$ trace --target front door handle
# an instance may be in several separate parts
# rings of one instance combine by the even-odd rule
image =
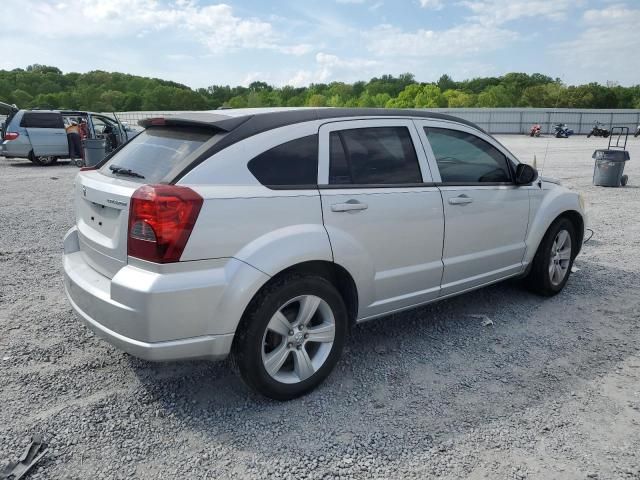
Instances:
[[[340,203],[331,205],[331,210],[334,212],[344,212],[364,210],[368,208],[368,204],[355,200],[350,200],[345,203]]]
[[[454,205],[461,205],[468,204],[473,202],[472,198],[467,196],[463,194],[459,196],[451,198],[448,199],[449,204]]]

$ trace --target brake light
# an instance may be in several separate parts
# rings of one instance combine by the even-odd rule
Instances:
[[[19,133],[15,132],[6,132],[4,136],[4,140],[10,141],[15,140],[19,137]]]
[[[172,185],[144,185],[136,190],[131,198],[128,227],[128,255],[134,257],[158,263],[169,263],[179,261],[196,221],[203,202],[202,197],[188,187]]]
[[[155,118],[151,118],[147,121],[149,121],[150,125],[155,126],[162,126],[166,125],[166,119],[163,117],[153,117]]]
[[[85,166],[80,168],[80,171],[84,171],[97,170],[97,166],[91,166],[89,167]]]

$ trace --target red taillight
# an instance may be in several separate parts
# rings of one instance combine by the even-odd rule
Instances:
[[[84,171],[97,170],[97,166],[85,167],[87,166],[80,168],[80,171]]]
[[[131,198],[128,228],[128,255],[145,260],[160,263],[167,263],[179,261],[196,221],[203,202],[202,197],[188,187],[169,185],[144,185],[136,190]]]
[[[15,140],[19,137],[19,133],[15,132],[6,132],[4,136],[4,140],[11,141],[11,140]]]
[[[154,117],[156,118],[152,118],[148,119],[148,122],[153,126],[162,126],[166,125],[166,119],[163,117]]]

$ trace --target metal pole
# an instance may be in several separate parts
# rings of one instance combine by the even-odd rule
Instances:
[[[527,131],[524,129],[523,120],[523,110],[520,110],[520,129],[519,129],[521,134],[525,133]]]
[[[490,108],[489,112],[488,125],[488,132],[491,133],[492,133],[492,111]]]
[[[584,112],[580,111],[579,118],[579,125],[578,132],[576,133],[581,134],[582,132],[582,123],[583,113]]]
[[[610,129],[609,129],[610,131],[613,125],[613,112],[611,112],[610,115]]]

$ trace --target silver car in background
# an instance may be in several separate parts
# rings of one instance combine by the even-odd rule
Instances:
[[[551,179],[538,178],[534,168],[519,162],[507,149],[475,124],[446,115],[413,110],[331,109],[247,110],[184,114],[147,120],[145,130],[99,167],[81,170],[75,181],[76,224],[65,236],[63,261],[66,293],[75,311],[91,329],[125,352],[153,361],[197,358],[220,359],[232,355],[245,382],[264,395],[281,400],[297,397],[317,386],[335,367],[351,325],[467,292],[508,278],[524,277],[531,288],[544,296],[558,294],[566,284],[583,240],[585,217],[582,198]]]

